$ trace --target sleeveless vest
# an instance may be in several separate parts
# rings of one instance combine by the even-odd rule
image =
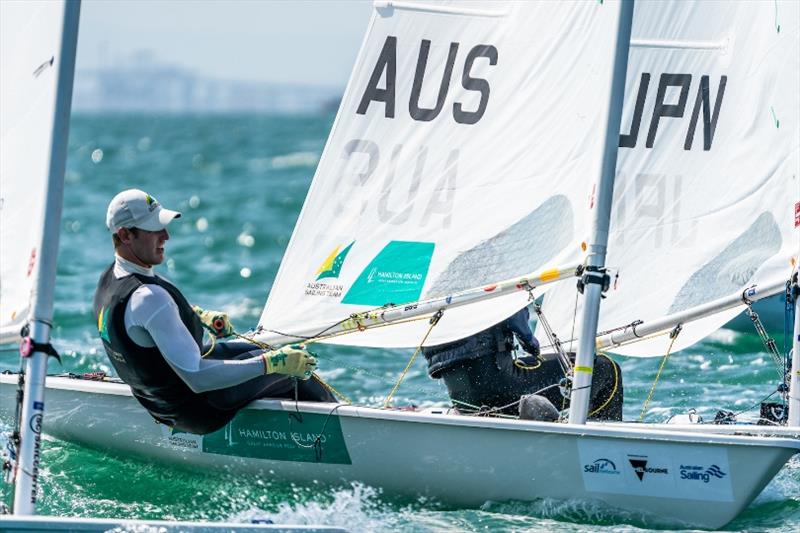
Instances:
[[[445,344],[429,347],[423,347],[422,351],[428,363],[428,371],[430,378],[439,379],[442,371],[471,360],[490,355],[494,355],[498,353],[509,352],[513,349],[514,335],[504,322],[498,324],[469,337]]]
[[[157,285],[166,290],[176,303],[181,320],[202,351],[203,326],[187,301],[176,287],[162,278],[135,273],[118,279],[113,274],[113,263],[103,274],[98,283],[93,305],[100,335],[107,354],[118,375],[131,389],[134,396],[157,421],[178,429],[193,433],[204,434],[221,428],[234,416],[235,412],[225,412],[212,406],[208,401],[206,393],[194,393],[169,365],[157,347],[143,347],[136,344],[127,333],[124,320],[126,306],[133,292],[144,284]]]

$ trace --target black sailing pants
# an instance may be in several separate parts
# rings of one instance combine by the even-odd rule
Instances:
[[[485,406],[495,408],[515,403],[522,395],[536,393],[548,398],[559,411],[569,407],[569,399],[563,397],[557,385],[564,375],[556,354],[543,354],[539,356],[524,357],[514,360],[510,352],[500,352],[493,355],[473,359],[440,372],[451,399],[477,407]],[[597,355],[595,359],[590,400],[589,418],[597,420],[622,420],[623,390],[621,368],[606,355]],[[517,404],[502,410],[504,414],[518,415]],[[569,355],[574,363],[574,354]]]
[[[256,399],[267,398],[306,401],[333,402],[337,401],[331,392],[314,376],[307,380],[302,380],[279,374],[267,374],[234,386],[207,392],[207,399],[212,406],[223,411],[237,411]],[[206,358],[211,359],[244,359],[259,355],[264,351],[260,349],[253,349],[252,343],[232,341],[217,344],[212,351]],[[204,354],[209,347],[204,347]]]

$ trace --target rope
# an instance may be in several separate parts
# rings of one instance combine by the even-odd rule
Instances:
[[[201,358],[204,358],[208,356],[214,349],[216,345],[216,337],[214,334],[210,333],[209,332],[209,336],[211,340],[211,343],[209,348],[205,353],[201,354]]]
[[[667,351],[662,359],[662,360],[652,386],[642,408],[639,421],[643,421],[649,404],[652,398],[661,374],[677,338],[682,329],[682,324],[678,324],[670,333],[670,337],[671,341]]]
[[[405,368],[399,377],[397,382],[384,401],[383,404],[384,409],[388,408],[392,398],[400,386],[409,370],[410,369],[428,337],[443,315],[443,311],[441,308],[430,320],[430,326],[422,340],[415,350]]]
[[[598,413],[604,409],[612,400],[615,396],[617,392],[619,385],[619,375],[618,371],[617,366],[613,361],[607,354],[603,353],[599,353],[596,355],[604,357],[610,361],[614,370],[614,386],[611,393],[602,405],[589,413],[588,416],[590,417]]]
[[[537,362],[533,366],[522,363],[520,359],[514,359],[513,364],[519,369],[529,371],[537,369],[542,365],[542,361],[541,357],[537,357]]]
[[[563,348],[563,346],[547,320],[541,308],[538,304],[534,304],[534,311],[545,334],[551,342],[551,346],[555,348],[559,363],[565,376],[572,370],[572,363]]]
[[[775,341],[767,333],[758,315],[752,308],[752,302],[748,301],[746,302],[747,306],[746,311],[754,326],[765,348],[771,355],[776,365],[777,372],[782,383],[784,382],[786,378],[784,370],[785,362],[777,349]]]
[[[340,392],[331,385],[322,379],[318,374],[314,373],[313,376],[321,385],[335,395],[342,399],[347,405],[351,405],[354,403],[346,396]]]

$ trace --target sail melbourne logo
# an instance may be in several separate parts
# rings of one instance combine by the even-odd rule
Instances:
[[[727,473],[721,470],[721,469],[718,465],[714,464],[707,468],[699,465],[686,465],[680,464],[680,478],[686,480],[693,480],[700,481],[704,483],[709,483],[713,478],[722,479],[726,477]]]
[[[346,258],[355,242],[353,241],[343,249],[341,249],[341,244],[336,246],[323,261],[315,273],[315,280],[306,284],[305,291],[305,296],[310,296],[341,297],[343,290],[342,284],[324,280],[334,280],[338,278]]]
[[[587,473],[612,475],[620,475],[620,471],[617,468],[614,462],[606,458],[598,458],[593,463],[584,465],[584,472]]]
[[[648,467],[648,458],[645,456],[629,456],[629,462],[639,480],[643,482],[646,475],[664,475],[669,474],[668,469],[661,467]]]

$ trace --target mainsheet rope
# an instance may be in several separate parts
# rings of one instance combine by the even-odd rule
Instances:
[[[430,318],[430,326],[419,344],[412,355],[408,363],[403,371],[400,375],[397,382],[386,398],[383,403],[383,408],[385,409],[389,407],[393,396],[399,388],[408,372],[416,359],[423,346],[433,329],[439,322],[445,310],[441,309]]]
[[[675,342],[682,329],[682,324],[678,324],[670,333],[670,338],[671,340],[668,349],[663,357],[652,386],[648,395],[643,405],[640,415],[640,421],[643,421],[649,404],[652,398],[659,380],[662,372],[665,366]]]

